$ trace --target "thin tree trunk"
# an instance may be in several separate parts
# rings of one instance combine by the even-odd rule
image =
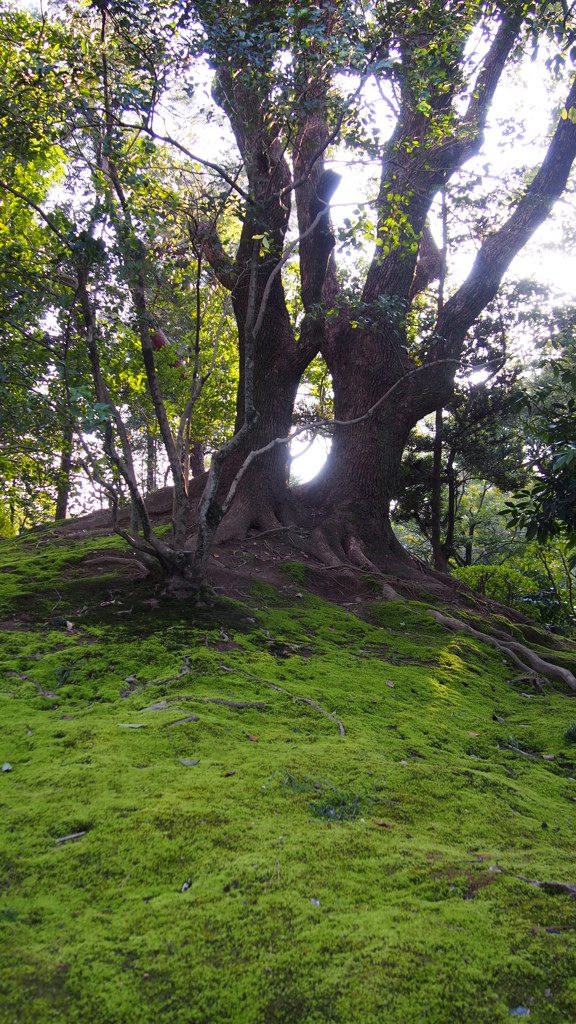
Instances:
[[[202,442],[196,441],[190,445],[190,468],[193,479],[203,475],[205,471],[204,461],[205,457],[204,447]]]
[[[155,437],[149,427],[146,427],[146,492],[149,496],[157,487],[156,475],[157,465],[157,454]]]
[[[74,430],[74,424],[71,418],[68,418],[63,429],[60,465],[57,478],[57,492],[55,514],[55,520],[65,520],[67,516],[68,505],[70,494]]]
[[[431,537],[434,565],[438,571],[446,572],[447,564],[446,552],[441,540],[441,514],[442,492],[442,463],[443,441],[443,409],[437,409],[435,417],[435,429],[433,451],[433,467],[431,505]]]

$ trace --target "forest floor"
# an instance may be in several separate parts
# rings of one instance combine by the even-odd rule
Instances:
[[[481,628],[526,641],[547,658],[576,672],[576,647],[474,602],[463,590],[448,601],[447,589],[330,570],[298,556],[286,538],[270,536],[215,550],[210,578],[217,600],[202,612],[163,598],[160,580],[141,577],[117,538],[78,531],[41,530],[0,544],[0,1016],[0,1024],[456,1024],[496,1024],[524,1016],[542,1024],[568,1024],[576,1019],[576,736],[574,695],[560,684],[533,679],[475,636],[447,630],[429,614],[434,608]]]

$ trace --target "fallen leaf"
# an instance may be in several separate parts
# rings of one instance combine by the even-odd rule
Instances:
[[[389,828],[389,829],[394,827],[392,823],[384,821],[378,820],[374,820],[374,822],[377,826],[382,827]]]
[[[246,733],[247,738],[251,741],[254,742],[259,742],[258,738],[250,734]]]
[[[476,732],[467,730],[467,734],[473,737],[478,737],[480,734]]]

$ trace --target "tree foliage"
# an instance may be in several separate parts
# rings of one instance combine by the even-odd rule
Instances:
[[[418,420],[449,403],[471,329],[498,292],[503,274],[565,189],[576,152],[576,84],[567,85],[564,106],[556,115],[541,165],[513,191],[503,186],[504,203],[478,236],[476,260],[463,283],[450,276],[448,245],[436,246],[427,220],[448,185],[465,180],[467,164],[482,148],[490,105],[504,76],[547,38],[553,74],[567,77],[575,24],[563,5],[432,0],[362,4],[328,0],[297,4],[256,0],[241,3],[96,0],[88,5],[56,0],[37,18],[2,8],[1,17],[6,83],[0,104],[0,131],[7,162],[1,182],[3,201],[13,206],[21,252],[7,246],[4,260],[7,303],[24,287],[25,300],[14,326],[41,395],[53,394],[50,407],[61,436],[60,475],[70,473],[70,449],[109,496],[117,527],[144,556],[154,556],[169,576],[196,587],[202,581],[212,540],[296,525],[308,532],[316,553],[330,564],[351,561],[366,568],[403,555],[391,532],[388,514],[407,438]],[[288,448],[299,384],[312,365],[310,383],[324,401],[326,366],[333,396],[332,450],[319,479],[293,493],[288,490]],[[378,167],[373,196],[339,230],[345,269],[338,270],[330,206],[341,179],[332,159],[340,154]],[[144,499],[152,449],[159,439],[174,491],[173,534],[169,542],[154,534]],[[214,446],[210,472],[199,503],[190,484],[189,460],[194,441]],[[132,502],[131,530],[120,525],[117,510],[123,496]],[[351,270],[354,248],[363,233],[371,245]],[[136,456],[146,446],[147,473],[139,472]],[[13,90],[23,91],[23,105],[14,111]],[[439,281],[434,302],[421,299]],[[233,429],[229,398],[236,396]]]
[[[518,491],[507,507],[511,523],[524,529],[528,539],[536,539],[542,544],[559,535],[566,537],[573,549],[576,543],[576,400],[576,343],[574,314],[572,310],[570,315],[564,318],[537,376],[522,403],[532,440],[531,450],[527,450],[531,461],[531,480],[525,488]]]

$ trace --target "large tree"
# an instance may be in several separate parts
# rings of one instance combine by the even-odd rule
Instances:
[[[66,118],[89,151],[84,227],[76,233],[66,259],[75,277],[74,302],[90,355],[99,403],[113,407],[99,361],[95,287],[109,235],[113,235],[117,279],[126,283],[150,393],[171,468],[175,494],[174,558],[152,537],[135,483],[118,407],[108,422],[107,451],[124,477],[143,522],[146,543],[169,571],[199,579],[215,532],[222,539],[291,524],[305,528],[322,559],[382,565],[403,557],[391,530],[388,509],[409,432],[419,419],[449,402],[469,328],[495,296],[509,264],[546,217],[565,188],[576,152],[576,83],[566,83],[564,106],[556,116],[542,164],[506,197],[504,209],[487,228],[468,278],[450,293],[445,284],[445,255],[434,244],[426,222],[437,196],[482,148],[489,108],[504,77],[543,36],[554,41],[557,72],[571,79],[566,51],[574,36],[573,18],[565,4],[458,0],[361,3],[319,0],[294,5],[278,0],[254,0],[225,6],[212,0],[176,3],[100,0],[91,4],[54,4],[55,18],[64,7],[82,44],[70,57],[84,83]],[[230,293],[238,334],[240,380],[234,437],[216,454],[196,518],[199,540],[195,555],[183,541],[192,526],[186,511],[190,498],[180,446],[166,412],[154,353],[154,266],[167,209],[178,210],[187,237],[180,256],[207,262],[221,287]],[[371,204],[375,215],[373,255],[352,280],[338,271],[329,205],[340,180],[330,161],[341,145],[378,163],[379,181]],[[318,479],[290,493],[287,444],[299,382],[319,352],[331,372],[335,415],[330,456]],[[201,79],[210,76],[212,99],[231,130],[235,149],[221,161],[178,134],[187,95],[201,91]],[[439,278],[435,316],[419,317],[418,295]],[[286,273],[298,253],[298,301],[286,296]],[[178,113],[161,129],[160,103],[174,97],[180,87]],[[381,98],[375,121],[364,98],[376,89]],[[376,130],[384,108],[391,120],[385,137]],[[152,203],[147,196],[148,181],[156,173]],[[179,155],[169,179],[168,153]]]
[[[241,241],[232,261],[226,260],[213,231],[212,262],[232,291],[241,340],[247,345],[254,368],[254,414],[242,449],[261,446],[276,434],[286,434],[297,384],[304,365],[320,350],[332,375],[336,424],[330,456],[323,472],[298,495],[316,529],[317,545],[325,558],[381,561],[397,550],[388,521],[388,508],[409,431],[420,418],[449,401],[469,328],[494,297],[509,263],[546,217],[565,186],[576,151],[576,83],[570,89],[544,159],[521,193],[508,199],[513,211],[488,231],[467,280],[451,295],[441,295],[436,318],[411,350],[406,324],[419,291],[442,273],[442,259],[427,243],[426,221],[436,195],[481,147],[488,113],[499,82],[539,32],[554,27],[560,39],[571,32],[564,13],[557,4],[439,2],[356,5],[320,1],[299,6],[253,2],[235,9],[223,25],[220,10],[208,2],[195,7],[202,20],[215,73],[213,94],[232,124],[246,180]],[[353,296],[340,288],[327,210],[335,179],[326,162],[332,144],[344,133],[352,147],[365,146],[380,163],[380,182],[374,205],[377,220],[375,253]],[[287,500],[285,454],[278,448],[250,466],[222,535],[301,519],[304,511]],[[304,316],[296,334],[290,320],[279,271],[293,202],[300,232],[300,284]],[[357,121],[357,102],[366,81],[374,79],[395,108],[395,125],[382,144],[366,137]],[[473,41],[481,40],[482,55],[475,64],[468,56]],[[343,74],[358,87],[344,95],[338,84]],[[263,236],[270,244],[255,257],[254,242]]]

